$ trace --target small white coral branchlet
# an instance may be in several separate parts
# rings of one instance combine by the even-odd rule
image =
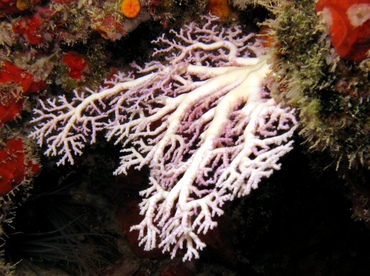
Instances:
[[[139,231],[140,244],[144,244],[146,251],[159,247],[175,256],[179,249],[185,249],[184,261],[199,257],[199,251],[206,246],[198,236],[217,226],[213,217],[223,215],[222,205],[226,202],[248,194],[257,187],[262,178],[267,178],[276,170],[280,169],[279,159],[292,149],[292,136],[297,124],[292,109],[280,107],[269,95],[265,87],[264,79],[269,70],[261,44],[253,34],[243,35],[240,27],[221,28],[213,17],[205,17],[206,23],[201,27],[194,23],[186,26],[178,32],[172,31],[173,40],[161,36],[154,43],[163,47],[154,51],[154,57],[162,57],[162,61],[151,61],[143,67],[133,64],[133,72],[127,75],[119,74],[97,92],[86,90],[85,94],[76,93],[70,102],[63,96],[40,104],[41,108],[35,111],[33,122],[36,126],[31,136],[35,138],[40,146],[46,144],[46,155],[61,155],[59,163],[74,162],[73,155],[81,153],[86,142],[95,143],[97,131],[105,131],[107,139],[123,145],[121,163],[115,174],[126,173],[131,166],[139,169],[147,165],[150,169],[150,187],[142,192],[143,200],[140,205],[143,221],[131,229]]]

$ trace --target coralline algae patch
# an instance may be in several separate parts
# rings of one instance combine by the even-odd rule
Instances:
[[[85,72],[88,72],[89,68],[87,61],[79,54],[75,52],[67,52],[62,59],[61,63],[68,67],[68,72],[69,70],[68,76],[72,78],[72,79],[76,81],[80,80]]]
[[[0,11],[5,14],[17,14],[27,10],[35,5],[41,1],[39,0],[0,0]],[[0,12],[0,18],[3,17]]]
[[[369,56],[370,44],[370,0],[321,0],[316,5],[316,11],[320,13],[330,32],[333,47],[334,47],[338,55],[348,60],[361,61]]]
[[[14,119],[23,109],[24,95],[37,92],[46,88],[47,86],[46,82],[42,81],[35,81],[34,77],[29,73],[19,68],[14,64],[10,62],[5,61],[0,64],[0,127],[5,123]]]
[[[27,17],[23,17],[18,20],[17,19],[13,25],[13,31],[17,34],[23,35],[31,45],[37,45],[45,41],[45,39],[43,35],[42,24],[42,20],[39,14],[38,14]]]
[[[4,149],[0,149],[0,176],[1,174],[0,183],[0,196],[4,196],[6,194],[10,192],[16,187],[24,181],[31,178],[37,174],[41,166],[31,160],[27,160],[27,154],[21,139],[11,139],[6,142]]]

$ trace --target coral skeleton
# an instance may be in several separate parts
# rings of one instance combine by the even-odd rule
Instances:
[[[270,177],[274,170],[280,170],[279,159],[292,149],[292,135],[297,126],[294,110],[279,105],[270,96],[264,79],[270,71],[262,44],[254,34],[244,35],[240,26],[220,27],[217,18],[206,16],[204,25],[200,26],[193,22],[178,31],[171,31],[172,38],[161,36],[154,43],[158,46],[153,55],[156,59],[141,66],[132,63],[132,72],[118,74],[97,91],[87,89],[83,93],[75,91],[72,99],[64,95],[40,102],[40,108],[34,110],[34,129],[31,135],[40,146],[44,146],[46,156],[59,156],[58,166],[67,162],[73,164],[76,155],[81,155],[86,143],[96,143],[98,131],[105,133],[107,140],[122,145],[120,166],[116,169],[115,174],[126,174],[130,167],[140,169],[147,165],[150,170],[150,187],[140,193],[143,199],[140,205],[143,221],[131,229],[139,231],[139,239],[146,251],[159,247],[175,256],[180,249],[184,250],[183,261],[199,257],[199,251],[206,246],[201,236],[218,225],[214,218],[223,214],[222,206],[235,198],[247,195],[258,186],[261,179]]]

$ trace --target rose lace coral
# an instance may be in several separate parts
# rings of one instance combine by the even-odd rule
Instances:
[[[46,155],[60,155],[59,164],[74,163],[74,155],[81,155],[86,142],[95,143],[97,131],[105,131],[107,139],[122,145],[121,164],[114,174],[126,173],[128,168],[133,166],[138,169],[148,165],[150,169],[150,187],[142,192],[143,200],[140,205],[143,221],[131,229],[139,231],[140,244],[145,244],[145,251],[159,247],[175,256],[179,249],[186,247],[184,261],[199,257],[199,251],[206,246],[199,237],[218,224],[212,218],[223,214],[222,206],[225,202],[250,193],[251,189],[257,188],[259,182],[280,168],[279,159],[292,149],[292,136],[297,124],[293,110],[279,106],[269,95],[265,88],[264,78],[269,71],[261,44],[253,34],[244,35],[239,25],[225,29],[216,23],[217,19],[213,17],[205,17],[206,23],[201,27],[194,23],[185,26],[178,32],[172,31],[173,40],[162,36],[153,42],[157,45],[166,45],[153,52],[158,59],[150,62],[143,67],[133,64],[134,71],[128,74],[119,74],[97,92],[86,89],[85,93],[75,92],[72,101],[63,96],[56,99],[48,99],[45,103],[41,101],[41,108],[35,110],[35,116],[32,122],[36,126],[31,135],[40,146],[46,145]]]

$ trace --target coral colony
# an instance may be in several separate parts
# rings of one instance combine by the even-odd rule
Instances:
[[[154,56],[158,58],[142,66],[132,64],[133,71],[127,74],[119,73],[96,92],[88,89],[83,93],[75,92],[71,101],[66,95],[40,102],[42,108],[34,110],[35,118],[31,121],[36,125],[31,135],[39,145],[46,147],[45,155],[60,157],[58,164],[73,163],[75,155],[81,155],[86,142],[95,143],[98,132],[104,131],[108,141],[114,140],[116,144],[122,144],[121,164],[114,174],[125,174],[131,166],[139,169],[147,165],[150,169],[150,187],[142,192],[141,213],[144,217],[140,224],[133,226],[131,230],[138,230],[140,242],[148,250],[159,247],[175,256],[178,250],[185,248],[184,261],[200,257],[198,252],[206,246],[199,237],[217,225],[213,217],[223,215],[222,205],[226,202],[248,194],[257,187],[262,178],[266,178],[280,168],[279,159],[292,149],[292,135],[298,125],[292,109],[280,107],[268,94],[264,79],[269,70],[261,43],[253,34],[244,36],[239,26],[224,28],[217,25],[216,18],[205,16],[206,23],[201,27],[194,23],[189,24],[178,32],[172,31],[173,39],[159,37],[154,43],[162,48],[155,49]]]

